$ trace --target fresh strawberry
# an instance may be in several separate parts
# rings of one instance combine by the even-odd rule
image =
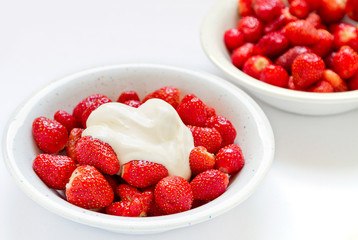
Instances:
[[[353,50],[358,51],[358,29],[354,26],[350,24],[346,23],[340,23],[332,26],[330,28],[333,34],[334,38],[334,46],[336,50],[345,45],[346,45],[350,46]]]
[[[246,42],[251,42],[255,43],[256,42],[261,38],[263,31],[263,25],[261,21],[257,18],[253,16],[245,16],[240,19],[236,28],[244,34],[244,38]]]
[[[132,160],[122,166],[122,170],[121,177],[129,184],[135,187],[140,188],[144,188],[156,184],[160,180],[168,175],[168,170],[162,165],[157,163],[141,160]]]
[[[288,89],[299,91],[303,91],[305,89],[297,87],[294,82],[293,79],[293,77],[291,76],[289,76],[288,83]]]
[[[291,44],[296,45],[311,45],[317,43],[319,40],[319,38],[317,30],[311,23],[305,20],[296,20],[298,21],[291,22],[287,24],[284,28],[285,30],[285,34]]]
[[[58,121],[60,123],[64,126],[65,126],[68,132],[69,134],[73,128],[77,127],[77,121],[72,115],[67,112],[62,110],[58,110],[54,115],[54,120]]]
[[[236,144],[232,144],[227,146],[220,149],[216,156],[216,161],[215,168],[225,173],[230,174],[231,174],[240,170],[241,170],[245,163],[244,157],[241,148]]]
[[[68,139],[66,148],[66,152],[67,156],[71,157],[76,163],[77,161],[76,155],[75,151],[76,145],[78,141],[82,136],[82,132],[85,130],[81,128],[73,128],[70,133]]]
[[[158,205],[154,200],[154,195],[155,185],[152,185],[152,186],[142,189],[142,195],[144,195],[151,199],[147,212],[147,216],[161,216],[166,215],[166,214]]]
[[[210,169],[197,175],[191,182],[190,185],[192,189],[194,198],[196,200],[213,200],[223,194],[226,190],[229,182],[228,175],[218,170],[214,169]]]
[[[142,193],[135,187],[132,186],[127,184],[120,184],[115,188],[114,193],[120,197],[122,201],[130,201],[134,199],[135,198],[140,197]]]
[[[323,58],[327,56],[333,49],[334,43],[334,36],[327,31],[328,30],[318,29],[317,32],[318,32],[319,40],[317,43],[311,46],[312,51],[319,56]]]
[[[238,0],[238,11],[239,15],[243,16],[254,15],[254,11],[252,7],[252,0]]]
[[[304,0],[294,0],[292,1],[291,1],[289,9],[290,13],[295,16],[302,19],[307,17],[310,11],[310,7],[308,1]]]
[[[202,172],[213,168],[215,164],[215,158],[214,154],[208,152],[206,148],[202,146],[198,146],[193,148],[190,153],[189,158],[190,167],[192,175],[196,175]]]
[[[75,107],[72,114],[76,119],[78,123],[78,124],[82,124],[82,115],[87,108],[95,102],[101,99],[108,98],[106,99],[110,99],[108,97],[102,94],[93,94],[80,101]]]
[[[288,86],[288,80],[289,76],[287,72],[283,67],[276,65],[272,64],[268,64],[263,70],[260,75],[260,76],[259,80],[272,85],[280,87],[287,88]]]
[[[336,54],[334,55],[332,65],[333,70],[342,78],[345,79],[352,77],[358,70],[358,53],[354,51],[351,47],[347,46],[342,46]]]
[[[329,83],[333,86],[335,92],[338,92],[347,91],[348,89],[346,82],[336,73],[333,71],[329,69],[325,69],[322,76],[321,81],[325,81]]]
[[[126,91],[125,91],[121,93],[117,100],[117,102],[124,103],[127,101],[132,100],[138,101],[140,102],[139,96],[138,96],[137,92],[130,90]]]
[[[127,217],[143,217],[147,216],[147,211],[149,206],[144,203],[141,198],[136,198],[131,201],[124,201],[114,202],[107,207],[106,208],[106,213],[111,215]]]
[[[321,57],[313,53],[305,53],[301,55],[300,55],[293,61],[292,68],[292,74],[294,82],[294,84],[300,88],[305,88],[313,84],[319,80],[322,76],[325,68],[325,64]]]
[[[229,51],[232,51],[243,44],[244,42],[244,34],[236,28],[231,28],[224,33],[224,41],[225,45]]]
[[[333,63],[333,59],[336,54],[336,52],[332,51],[328,56],[324,58],[324,63],[325,61],[326,68],[332,69]]]
[[[310,7],[310,11],[314,11],[318,9],[318,8],[321,4],[322,0],[307,0],[308,3]]]
[[[134,100],[127,100],[129,101],[125,101],[124,104],[125,104],[132,107],[137,108],[142,104],[141,102]]]
[[[168,214],[172,214],[181,212],[186,211],[190,209],[193,201],[193,193],[190,185],[188,181],[183,178],[179,176],[168,176],[159,181],[155,187],[154,196],[155,201],[161,209],[165,211]]]
[[[205,103],[197,97],[193,97],[193,98],[181,102],[177,108],[177,112],[183,122],[186,124],[197,126],[204,126],[207,118],[207,107]]]
[[[192,206],[192,209],[202,206],[208,203],[209,202],[211,201],[207,200],[202,200],[194,199]]]
[[[50,119],[45,117],[38,117],[33,121],[32,128],[32,133],[35,141],[38,147],[43,151],[47,153],[57,153],[65,148],[68,138],[68,132],[66,128],[60,123],[55,120]]]
[[[263,55],[271,58],[276,57],[280,55],[288,48],[289,44],[288,40],[285,36],[285,35],[279,32],[270,32],[263,36],[258,42],[255,46],[254,49],[253,54],[256,55]]]
[[[81,118],[82,120],[82,125],[85,129],[86,127],[86,123],[88,118],[92,112],[102,105],[106,103],[110,102],[112,101],[108,98],[102,98],[98,100],[97,101],[92,103],[91,105],[87,107],[83,113]]]
[[[321,25],[321,18],[317,13],[313,12],[309,13],[309,14],[305,20],[311,23],[314,27],[318,29]]]
[[[280,15],[281,11],[284,7],[284,4],[279,0],[253,0],[253,4],[252,6],[254,11],[259,18],[266,22],[270,22],[276,18]]]
[[[260,55],[256,55],[249,57],[244,64],[242,69],[244,73],[245,73],[254,78],[259,79],[262,71],[268,64],[271,64],[271,62],[267,57]]]
[[[235,128],[231,122],[225,117],[224,116],[216,115],[217,116],[210,117],[206,122],[206,127],[213,128],[215,128],[220,134],[222,138],[222,142],[221,147],[228,145],[233,143],[236,137],[237,133]]]
[[[268,23],[264,26],[264,33],[268,33],[270,32],[277,31],[281,30],[284,26],[290,22],[296,21],[297,19],[297,17],[293,16],[290,12],[288,8],[285,8],[281,10],[281,13],[279,17],[278,17],[274,20]]]
[[[349,79],[348,80],[348,86],[349,90],[358,90],[358,72],[357,70],[356,74],[355,74]]]
[[[199,98],[194,94],[191,93],[187,94],[186,94],[181,101],[180,104],[183,104],[191,101],[191,99],[195,98]],[[207,113],[207,117],[210,117],[216,115],[216,113],[215,109],[207,105],[203,102],[205,106]]]
[[[143,103],[152,98],[157,98],[161,99],[165,101],[171,105],[175,108],[177,108],[179,104],[181,94],[178,88],[167,86],[156,90],[153,92],[144,97],[143,102],[142,100]]]
[[[293,62],[296,57],[304,53],[312,52],[311,49],[305,46],[295,46],[286,51],[286,52],[276,59],[275,64],[280,66],[284,68],[286,71],[290,73],[291,71],[291,67]]]
[[[317,10],[317,12],[321,17],[321,18],[324,23],[332,23],[340,21],[343,18],[345,14],[346,0],[321,0],[321,3]]]
[[[208,152],[216,154],[215,153],[220,149],[222,142],[222,138],[220,133],[214,128],[200,127],[188,125],[187,126],[191,131],[193,136],[194,142],[194,146],[202,146],[206,148]]]
[[[118,173],[120,166],[119,161],[115,153],[110,145],[90,136],[83,136],[77,143],[75,150],[77,160],[79,164],[83,165],[87,164],[96,167],[100,171],[105,174],[113,175]]]
[[[70,157],[58,155],[44,154],[39,154],[34,160],[33,165],[33,169],[43,182],[50,188],[60,190],[64,190],[66,185],[68,182],[72,173],[76,168],[76,164]]]
[[[111,187],[114,192],[115,192],[115,191],[119,184],[118,178],[117,178],[118,176],[117,175],[113,175],[103,174],[104,177],[107,181]]]
[[[216,115],[216,111],[213,107],[209,107],[208,105],[207,110],[207,117],[209,118]]]
[[[235,66],[240,69],[241,69],[243,65],[250,56],[252,55],[254,47],[254,44],[250,43],[246,43],[241,46],[235,49],[231,55],[231,60],[234,66]]]
[[[87,165],[83,165],[76,168],[72,174],[70,180],[66,186],[66,195],[68,202],[80,207],[87,209],[92,209],[105,207],[111,204],[114,198],[114,194],[112,188],[103,176],[95,167]]]
[[[358,21],[358,1],[356,0],[347,0],[346,4],[345,11],[348,17],[352,19],[353,20]]]
[[[313,92],[326,93],[334,92],[334,87],[328,82],[323,80],[319,80],[319,81],[310,87],[308,89],[309,92]]]

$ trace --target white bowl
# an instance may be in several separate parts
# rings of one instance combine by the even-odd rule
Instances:
[[[279,109],[294,113],[309,115],[325,115],[341,113],[358,108],[358,90],[336,93],[314,93],[290,90],[274,86],[255,79],[247,75],[232,64],[230,56],[224,44],[223,37],[226,30],[236,26],[239,19],[237,4],[237,0],[218,0],[206,15],[202,23],[200,35],[202,47],[209,58],[216,66],[226,74],[231,82],[242,87],[255,97]]]
[[[244,92],[230,83],[215,76],[200,72],[168,66],[141,64],[139,65],[120,65],[100,67],[79,72],[68,76],[54,82],[37,92],[20,106],[11,117],[3,137],[3,154],[8,169],[15,181],[27,195],[42,206],[55,213],[76,222],[121,233],[154,233],[191,225],[208,220],[231,209],[249,197],[262,181],[269,169],[274,155],[274,139],[272,130],[266,117],[258,105]],[[47,188],[32,170],[32,162],[36,155],[40,152],[32,139],[31,126],[34,119],[39,116],[46,116],[52,118],[54,112],[60,109],[71,112],[75,105],[82,99],[90,94],[99,93],[105,94],[115,101],[123,90],[136,90],[142,99],[147,93],[164,86],[174,86],[180,89],[183,94],[194,93],[208,104],[216,109],[218,114],[224,115],[231,120],[238,132],[237,142],[242,148],[246,160],[246,164],[240,173],[233,178],[226,192],[215,200],[201,207],[185,212],[167,216],[140,218],[133,218],[113,216],[99,213],[80,208],[70,204],[58,192]]]

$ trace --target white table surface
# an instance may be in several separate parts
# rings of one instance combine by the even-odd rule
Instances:
[[[3,131],[9,116],[22,101],[46,84],[67,74],[83,69],[101,65],[125,63],[152,63],[167,64],[210,72],[219,76],[225,77],[206,57],[200,45],[199,29],[202,18],[215,0],[158,0],[144,1],[107,0],[99,1],[84,0],[72,1],[16,0],[10,1],[0,0],[0,81],[1,113],[0,124]],[[278,240],[297,239],[358,239],[358,110],[343,114],[325,117],[314,117],[295,115],[278,110],[259,102],[272,124],[277,144],[275,159],[271,170],[262,184],[252,196],[243,203],[229,212],[211,220],[194,226],[158,234],[146,236],[146,239],[243,239],[251,240],[272,239]],[[4,162],[0,160],[0,239],[76,239],[141,239],[143,236],[117,234],[76,223],[51,213],[34,202],[19,189],[5,168]]]

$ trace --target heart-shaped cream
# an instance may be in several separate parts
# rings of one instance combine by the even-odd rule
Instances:
[[[191,132],[181,120],[175,109],[171,105],[160,99],[150,99],[143,104],[138,108],[134,108],[121,103],[113,102],[104,104],[91,113],[86,123],[87,127],[81,136],[91,136],[109,144],[113,149],[117,155],[121,166],[132,160],[144,160],[161,164],[166,167],[170,175],[181,176],[189,181],[191,174],[189,162],[189,155],[194,146],[193,139]]]

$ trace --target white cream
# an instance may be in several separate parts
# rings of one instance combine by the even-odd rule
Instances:
[[[192,135],[190,131],[181,120],[175,109],[171,105],[160,99],[150,99],[143,104],[138,108],[134,108],[121,103],[113,102],[104,104],[91,113],[86,123],[87,127],[82,134],[82,136],[91,136],[109,144],[113,149],[117,155],[121,166],[132,160],[144,160],[161,164],[166,167],[170,175],[181,176],[189,181],[191,174],[189,162],[189,155],[191,150],[194,146]]]

